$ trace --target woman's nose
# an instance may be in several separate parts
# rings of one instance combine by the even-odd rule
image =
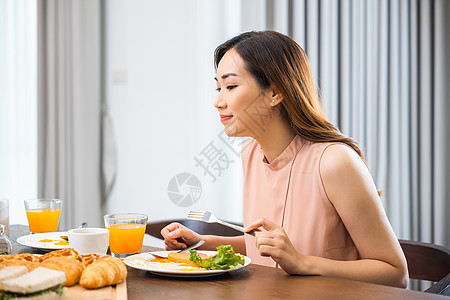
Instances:
[[[227,107],[226,102],[223,98],[223,97],[220,92],[219,92],[217,96],[216,97],[214,104],[215,108],[218,109],[222,109]]]

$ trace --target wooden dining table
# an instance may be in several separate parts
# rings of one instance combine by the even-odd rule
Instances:
[[[127,292],[129,300],[150,299],[194,299],[198,300],[205,299],[244,299],[248,300],[277,299],[444,299],[448,300],[448,297],[427,293],[345,279],[322,276],[295,276],[289,275],[280,269],[253,264],[251,264],[244,268],[209,277],[193,277],[189,278],[177,277],[169,277],[158,275],[128,267]],[[17,238],[29,233],[27,225],[11,225],[10,230],[10,239],[13,245],[13,253],[31,253],[40,254],[40,250],[27,247],[17,243]],[[157,248],[143,245],[142,252],[161,250]]]

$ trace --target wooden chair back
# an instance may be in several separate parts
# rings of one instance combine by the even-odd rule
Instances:
[[[403,240],[399,240],[401,246],[405,255],[408,264],[409,278],[415,279],[437,282],[424,292],[439,294],[443,293],[450,284],[450,249],[437,245],[428,243]]]

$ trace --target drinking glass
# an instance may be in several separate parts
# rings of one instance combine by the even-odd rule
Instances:
[[[135,213],[119,213],[115,214],[104,215],[105,226],[109,231],[109,245],[111,254],[113,257],[122,258],[122,259],[131,254],[139,253],[142,247],[148,216],[143,214]]]
[[[33,199],[29,200],[24,200],[30,231],[32,233],[53,232],[57,231],[61,210],[62,204],[61,200],[57,199]]]
[[[6,225],[5,226],[5,235],[8,236],[9,236],[9,200],[7,199],[0,199],[0,224]]]

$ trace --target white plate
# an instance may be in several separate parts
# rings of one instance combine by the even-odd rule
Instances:
[[[244,265],[239,265],[230,269],[226,270],[200,270],[196,271],[186,270],[171,270],[163,268],[164,263],[151,263],[147,261],[157,258],[149,253],[151,252],[147,252],[129,256],[125,258],[124,263],[130,267],[160,275],[174,277],[201,277],[218,275],[224,273],[240,269],[247,266],[251,263],[251,259],[245,256],[245,260]],[[217,254],[217,251],[204,251],[202,250],[198,253],[203,253],[209,256]],[[168,253],[174,251],[160,251],[161,254],[167,255]]]
[[[64,240],[60,236],[68,236],[68,232],[50,232],[46,233],[40,233],[32,234],[20,237],[16,240],[19,244],[30,247],[43,250],[57,250],[67,248],[69,248],[69,245],[54,245],[57,243]],[[44,239],[53,240],[52,242],[39,242]]]

